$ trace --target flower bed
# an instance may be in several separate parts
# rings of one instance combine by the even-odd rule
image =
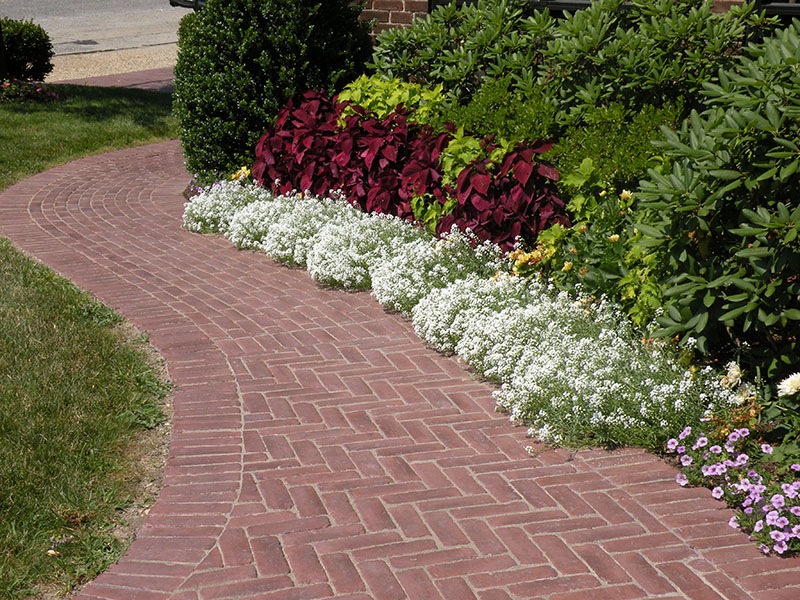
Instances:
[[[783,468],[770,461],[772,446],[758,442],[746,427],[728,431],[726,425],[742,415],[752,420],[752,386],[741,382],[741,374],[733,367],[722,377],[709,367],[699,370],[680,366],[663,344],[641,339],[624,315],[610,302],[555,291],[544,279],[514,276],[512,262],[499,248],[455,228],[440,239],[394,216],[364,213],[336,193],[324,198],[296,192],[276,195],[245,180],[241,172],[234,181],[214,183],[185,205],[184,226],[191,231],[223,233],[239,248],[261,251],[283,264],[304,266],[317,282],[353,290],[369,290],[381,304],[409,316],[421,338],[442,352],[457,354],[475,373],[501,384],[495,395],[497,404],[515,423],[529,425],[529,433],[544,441],[567,444],[638,445],[657,451],[667,441],[668,450],[677,454],[684,469],[677,482],[710,485],[713,496],[727,501],[738,510],[730,525],[752,533],[764,552],[786,553],[800,549],[800,465]],[[700,421],[710,425],[700,433],[684,425]],[[684,429],[680,435],[668,441],[669,432]],[[790,392],[791,380],[781,384]]]

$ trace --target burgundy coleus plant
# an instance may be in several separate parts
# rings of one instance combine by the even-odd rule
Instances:
[[[330,166],[338,141],[339,130],[338,123],[342,108],[317,91],[304,93],[304,100],[296,109],[292,100],[279,113],[274,124],[269,126],[256,145],[255,154],[256,158],[252,170],[253,177],[262,185],[272,186],[274,181],[279,180],[276,192],[284,193],[297,189],[323,195],[336,186]]]
[[[439,157],[451,139],[450,133],[436,133],[429,127],[408,121],[409,112],[400,106],[383,120],[358,105],[352,105],[353,113],[343,117],[345,103],[338,103],[317,92],[307,92],[298,106],[288,103],[257,144],[253,175],[261,185],[271,185],[280,194],[296,189],[323,195],[334,189],[342,191],[349,201],[366,211],[390,214],[413,221],[411,202],[414,196],[427,194],[443,205],[455,193],[457,204],[452,214],[443,216],[437,229],[439,233],[448,231],[453,224],[470,229],[481,239],[490,240],[509,250],[518,236],[532,243],[538,232],[554,223],[569,224],[563,202],[556,196],[554,183],[558,178],[557,170],[537,157],[553,145],[542,141],[518,144],[498,165],[487,159],[476,160],[459,174],[455,190],[443,188]],[[486,156],[497,146],[490,137],[483,141]]]
[[[476,160],[459,174],[456,185],[457,204],[453,212],[443,217],[437,229],[439,233],[447,232],[454,223],[461,229],[470,228],[480,240],[489,240],[508,250],[512,248],[518,236],[532,244],[540,231],[554,224],[570,225],[564,207],[564,203],[556,194],[555,182],[559,176],[555,168],[536,157],[552,147],[552,142],[537,141],[517,144],[505,157],[500,164],[493,164],[488,158]]]

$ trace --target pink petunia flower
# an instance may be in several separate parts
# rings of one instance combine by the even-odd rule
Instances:
[[[674,438],[671,438],[667,443],[666,445],[667,449],[674,452],[678,445],[678,441]]]
[[[739,526],[738,519],[736,515],[734,515],[730,518],[729,523],[728,523],[730,527],[735,528],[739,528]]]
[[[718,445],[714,445],[709,448],[710,453],[719,454],[722,452],[722,448]]]
[[[691,456],[687,455],[682,455],[680,461],[683,466],[688,466],[692,464],[693,460]]]
[[[782,554],[788,549],[788,545],[785,541],[781,541],[781,542],[776,543],[773,547],[776,553],[781,554]]]
[[[676,481],[679,485],[684,486],[688,485],[688,479],[686,475],[682,473],[678,473],[676,476]]]
[[[688,426],[679,434],[678,439],[681,440],[685,439],[687,436],[691,434],[692,428]]]
[[[777,509],[782,508],[785,504],[785,497],[780,494],[774,494],[770,500],[771,504]]]
[[[761,445],[761,449],[763,453],[771,455],[773,453],[773,449],[771,445],[765,443]]]
[[[717,499],[721,498],[724,494],[724,492],[722,488],[718,486],[712,489],[711,493],[713,497]]]

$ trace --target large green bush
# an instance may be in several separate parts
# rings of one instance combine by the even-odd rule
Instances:
[[[253,161],[253,148],[266,127],[286,101],[310,89],[324,89],[333,94],[362,72],[371,50],[368,26],[359,20],[360,9],[348,0],[209,0],[201,12],[186,14],[178,31],[178,60],[175,69],[175,113],[181,125],[181,137],[188,169],[202,172],[230,170]]]
[[[536,72],[536,65],[554,22],[547,13],[532,10],[530,0],[481,0],[476,4],[458,5],[454,2],[438,8],[424,18],[417,19],[410,27],[386,30],[377,36],[377,45],[373,54],[372,67],[384,77],[395,77],[432,87],[441,84],[447,93],[466,103],[488,79],[498,78],[511,73]]]
[[[651,170],[649,179],[642,182],[640,196],[644,209],[637,227],[643,233],[642,246],[658,257],[665,276],[666,313],[661,319],[662,335],[696,339],[700,351],[739,357],[752,376],[758,374],[773,381],[799,369],[800,363],[800,139],[800,21],[794,20],[792,25],[763,43],[750,45],[737,68],[720,73],[718,84],[705,84],[704,89],[709,96],[706,111],[693,112],[678,132],[665,131],[667,140],[658,145],[673,162],[669,172]]]
[[[538,84],[546,86],[558,108],[562,122],[576,122],[589,107],[617,102],[635,110],[647,105],[663,106],[668,103],[679,103],[689,110],[700,105],[703,97],[702,83],[715,80],[718,71],[735,63],[743,45],[749,41],[758,40],[775,26],[776,21],[754,12],[753,4],[735,6],[725,13],[713,13],[711,0],[635,0],[627,5],[621,0],[600,0],[560,21],[543,52]]]
[[[50,38],[43,28],[30,21],[19,21],[6,18],[0,18],[0,63],[0,81],[11,79],[18,79],[28,81],[42,81],[52,71],[53,67],[51,60],[54,54]]]

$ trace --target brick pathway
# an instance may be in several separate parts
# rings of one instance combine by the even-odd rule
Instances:
[[[182,191],[188,180],[178,143],[170,142],[83,159],[30,178],[0,194],[0,233],[124,314],[146,332],[166,358],[176,384],[174,430],[162,494],[124,558],[77,596],[82,600],[207,600],[229,598],[297,599],[334,598],[498,600],[516,598],[616,600],[654,598],[797,600],[800,596],[800,560],[763,557],[747,538],[726,526],[731,513],[702,489],[682,489],[674,484],[675,470],[640,450],[572,452],[542,448],[534,459],[526,454],[524,432],[493,411],[492,386],[472,379],[455,360],[426,349],[405,319],[385,313],[368,295],[322,289],[304,272],[278,266],[262,255],[238,251],[222,238],[192,234],[181,229]]]

